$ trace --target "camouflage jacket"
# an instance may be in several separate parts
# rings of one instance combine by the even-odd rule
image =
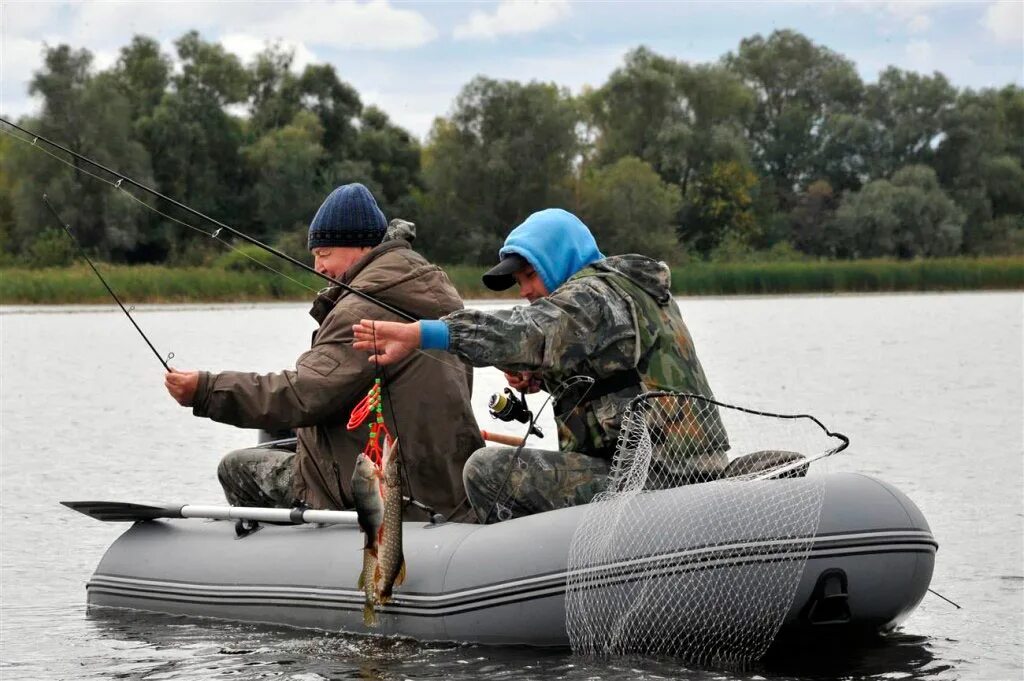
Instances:
[[[560,448],[609,459],[614,452],[625,411],[631,399],[644,390],[670,390],[712,397],[712,393],[679,310],[669,291],[670,273],[667,265],[638,254],[609,257],[584,268],[551,294],[531,304],[489,313],[469,310],[458,311],[444,317],[449,329],[449,349],[477,366],[491,365],[509,371],[537,371],[547,391],[554,395]],[[672,458],[685,458],[672,468],[708,468],[716,471],[725,465],[725,456],[718,456],[727,446],[716,408],[691,420],[686,444],[674,446]],[[572,376],[586,376],[607,387],[619,383],[618,389],[609,391],[570,387]],[[694,461],[711,453],[709,461]]]

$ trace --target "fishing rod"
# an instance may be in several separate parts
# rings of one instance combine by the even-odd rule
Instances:
[[[167,362],[174,357],[174,353],[169,353],[166,360],[160,354],[136,322],[132,316],[87,255],[82,245],[66,223],[64,223],[59,214],[44,193],[42,200],[54,216],[59,224],[74,242],[82,256],[127,317],[160,362],[167,372],[172,371]]]
[[[55,148],[95,167],[117,178],[118,182],[114,186],[119,189],[122,183],[126,183],[166,202],[216,226],[217,230],[211,236],[216,238],[222,230],[298,267],[316,275],[337,286],[410,322],[419,321],[420,318],[323,273],[296,259],[238,230],[132,179],[85,156],[43,136],[28,130],[12,122],[0,117],[0,122],[27,135],[31,136],[33,145],[40,140]]]

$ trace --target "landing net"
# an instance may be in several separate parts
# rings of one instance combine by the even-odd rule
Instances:
[[[571,543],[566,601],[567,629],[574,652],[586,655],[667,655],[701,666],[740,668],[759,659],[771,644],[792,604],[818,527],[824,492],[824,477],[807,474],[810,461],[841,451],[849,444],[844,436],[830,432],[813,416],[768,414],[729,405],[698,396],[660,392],[641,395],[632,402],[625,417],[608,486],[588,507]]]

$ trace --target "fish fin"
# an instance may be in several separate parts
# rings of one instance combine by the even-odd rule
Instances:
[[[364,573],[362,570],[357,581],[357,588],[361,589],[364,588],[365,584],[365,578]]]
[[[377,622],[376,613],[373,604],[369,602],[365,602],[363,610],[363,620],[366,627],[372,628],[377,626]]]
[[[399,586],[403,584],[405,580],[406,576],[406,564],[403,558],[399,571],[394,581],[393,586]]]

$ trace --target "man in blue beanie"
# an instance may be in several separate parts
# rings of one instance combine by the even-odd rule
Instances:
[[[353,508],[351,481],[356,457],[367,443],[369,423],[350,431],[346,427],[351,411],[374,384],[375,370],[353,346],[353,324],[363,318],[397,320],[398,316],[335,285],[320,292],[310,313],[319,324],[310,349],[298,358],[294,369],[270,374],[169,371],[164,382],[173,398],[197,415],[237,426],[275,431],[296,429],[295,448],[278,445],[240,450],[229,454],[219,463],[218,476],[231,505],[289,507],[300,502],[317,509]],[[436,318],[463,308],[461,299],[445,273],[410,248],[415,226],[399,219],[388,224],[371,192],[360,183],[335,188],[317,212],[309,227],[308,244],[318,271],[418,317]],[[483,444],[470,406],[472,371],[468,364],[435,358],[417,352],[385,375],[384,415],[400,428],[408,487],[403,494],[446,516],[465,502],[461,471],[470,454]],[[426,518],[421,511],[409,508],[407,518]],[[424,387],[431,387],[432,400],[423,400]]]
[[[509,234],[499,252],[500,262],[483,276],[483,283],[493,290],[505,290],[516,284],[530,305],[492,312],[460,310],[439,319],[406,324],[363,321],[355,328],[356,348],[371,352],[371,360],[383,365],[399,361],[415,348],[444,349],[477,366],[495,366],[504,370],[511,386],[527,393],[542,388],[553,395],[560,451],[505,447],[484,447],[472,455],[463,473],[468,496],[482,523],[588,502],[605,487],[627,404],[642,391],[663,390],[713,397],[679,308],[670,294],[670,271],[666,264],[638,254],[604,257],[588,228],[574,215],[558,208],[535,212]],[[726,465],[728,444],[716,407],[711,405],[699,424],[689,423],[672,457],[658,461],[664,478],[683,484],[720,476]]]

